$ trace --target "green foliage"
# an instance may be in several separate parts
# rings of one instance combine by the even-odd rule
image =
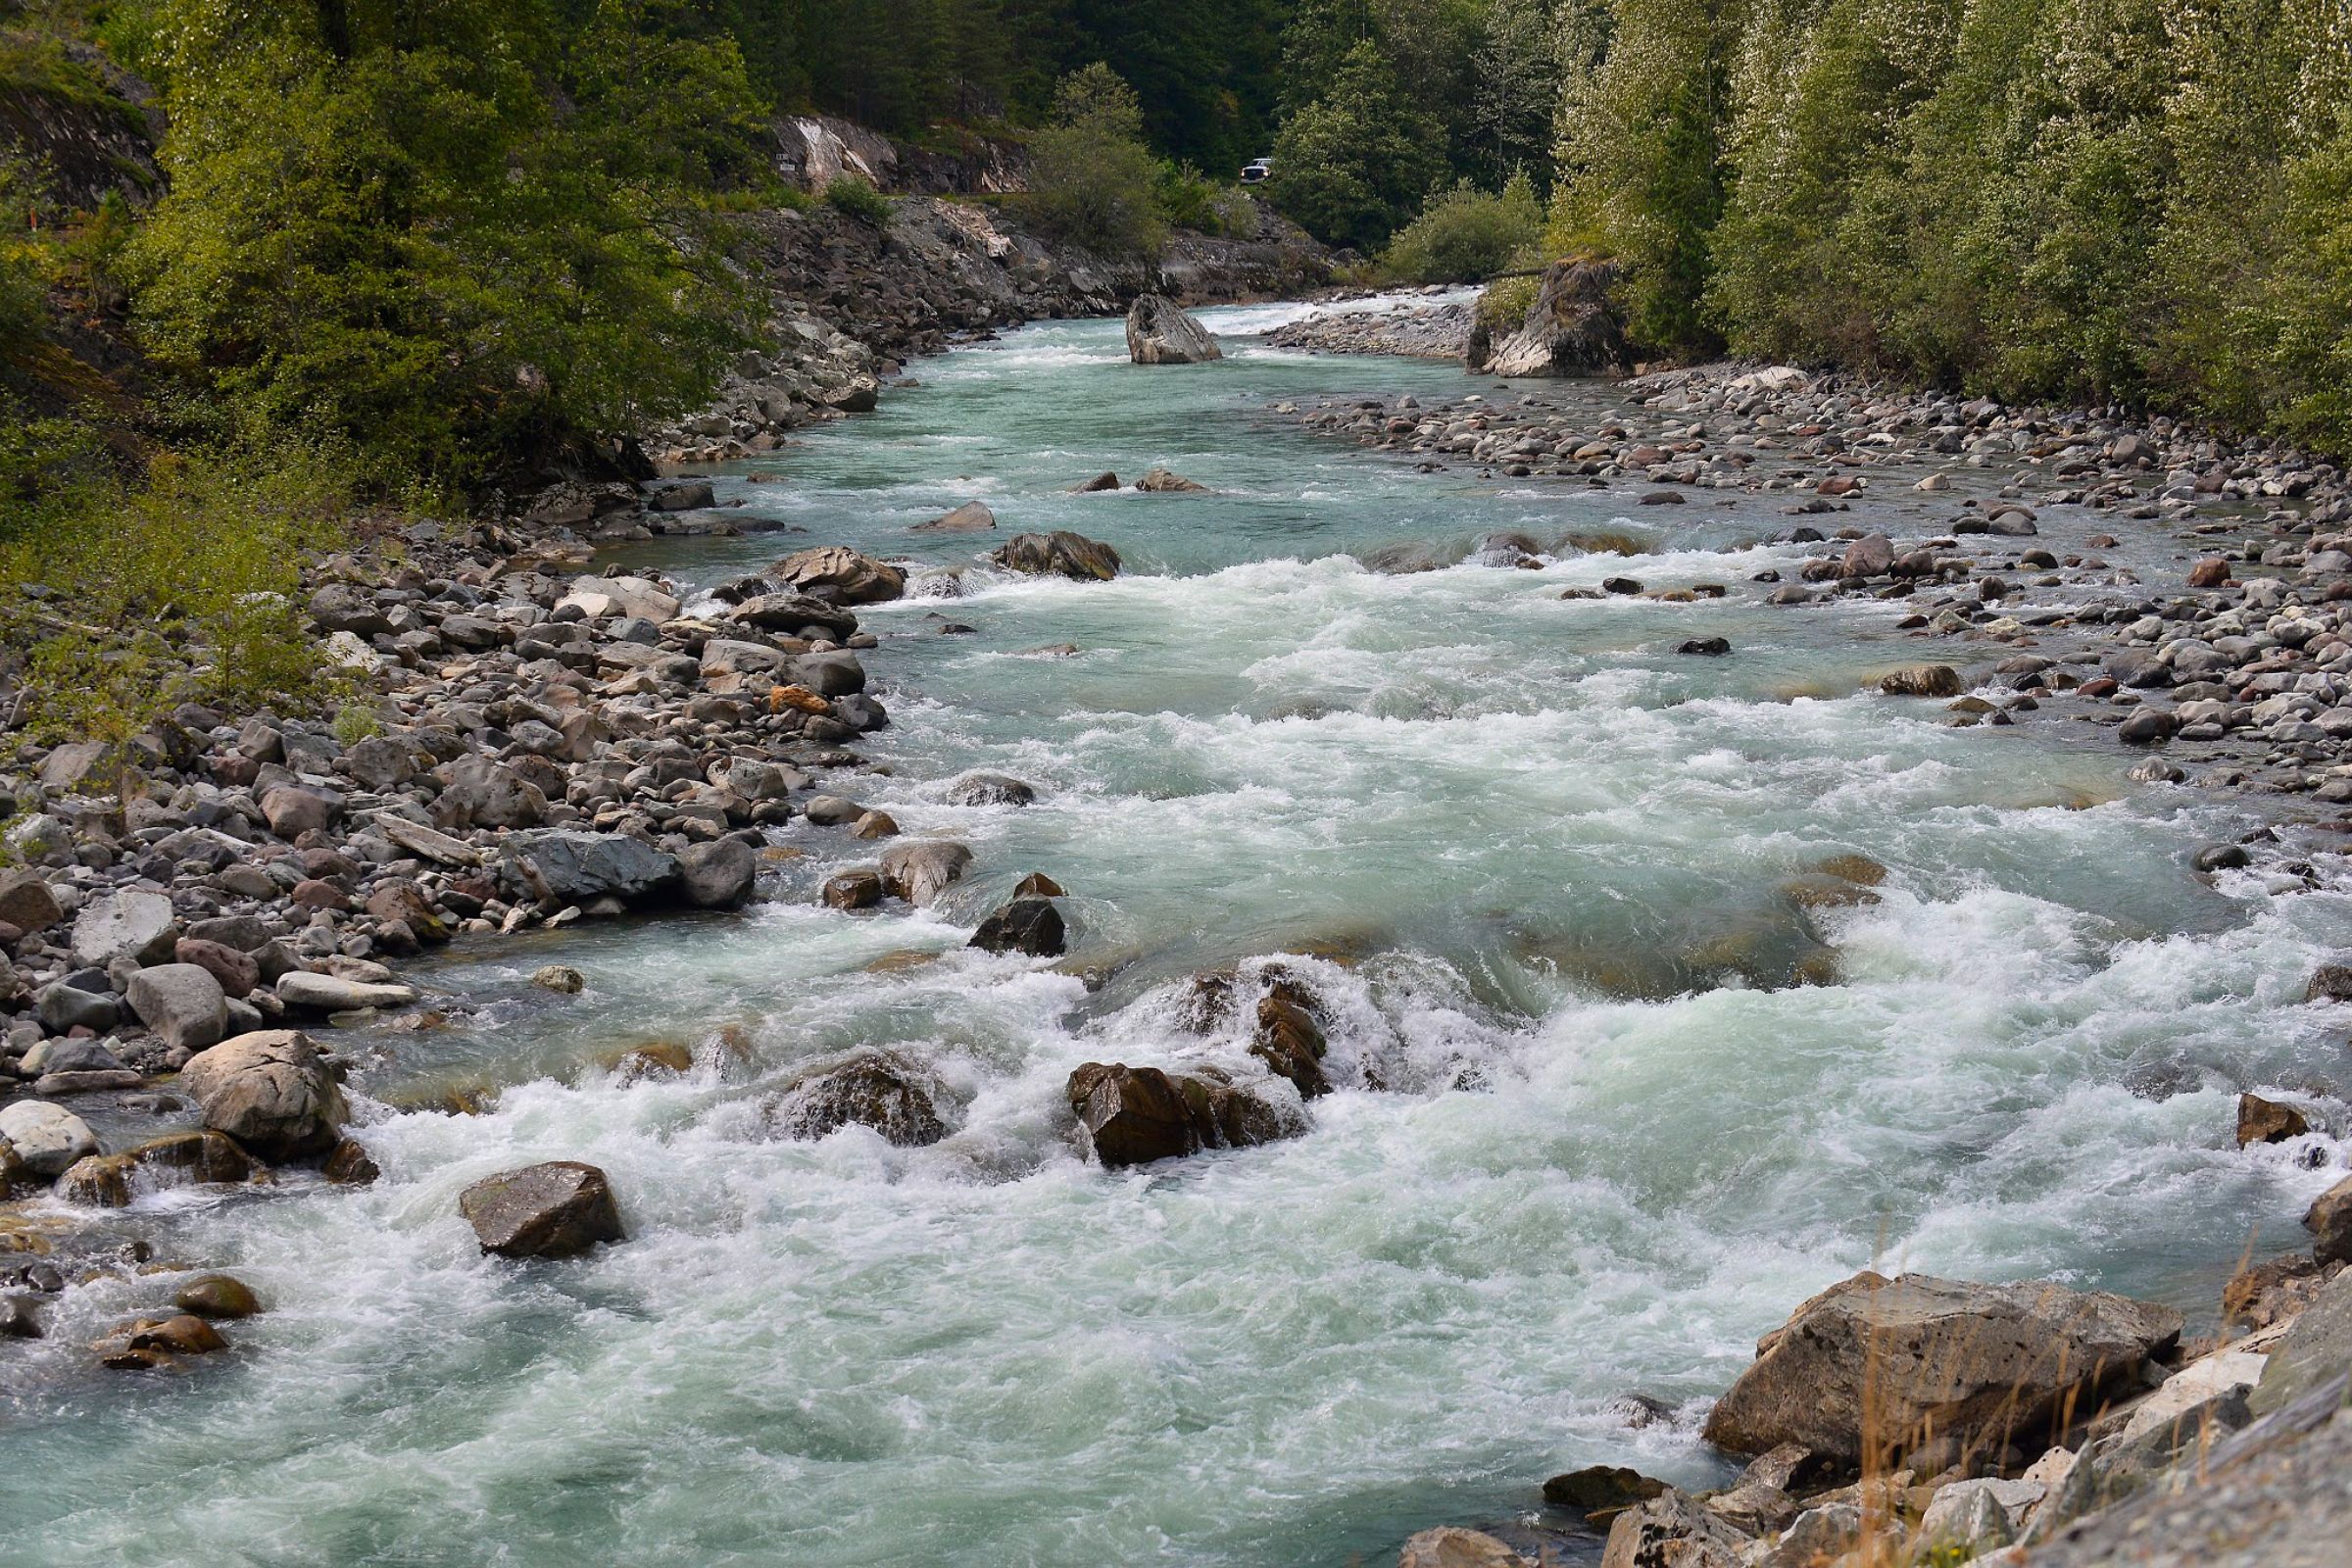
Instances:
[[[1372,251],[1399,226],[1445,171],[1443,127],[1406,95],[1397,72],[1380,46],[1368,38],[1351,46],[1340,63],[1325,93],[1288,118],[1276,139],[1271,194],[1279,209],[1325,242]]]
[[[382,720],[373,706],[356,702],[347,702],[338,708],[331,728],[337,743],[347,748],[383,733]]]
[[[216,702],[239,709],[317,702],[333,684],[308,630],[297,588],[303,553],[335,544],[348,496],[328,478],[343,466],[336,453],[296,447],[268,460],[240,454],[158,457],[141,484],[122,481],[82,423],[10,419],[0,451],[0,473],[19,497],[0,539],[0,639],[22,659],[26,726],[37,740],[98,740],[109,748],[109,770],[119,776],[133,764],[132,741],[182,702]]]
[[[1038,225],[1052,236],[1106,256],[1155,258],[1165,243],[1166,220],[1159,201],[1159,170],[1142,140],[1142,110],[1135,92],[1105,65],[1099,62],[1067,76],[1056,90],[1054,123],[1032,139],[1033,168],[1028,209]]]
[[[558,30],[530,6],[439,0],[428,27],[393,1],[277,12],[222,0],[171,0],[169,193],[132,240],[125,261],[147,348],[159,361],[220,403],[237,434],[264,442],[322,431],[347,440],[368,480],[389,488],[417,475],[446,488],[465,488],[588,436],[628,430],[700,402],[733,341],[731,303],[689,197],[749,160],[750,99],[730,45],[662,37],[657,6],[607,0],[581,27]]]
[[[877,227],[887,227],[894,211],[890,200],[867,180],[844,173],[830,181],[824,192],[825,203],[852,218]]]
[[[1544,225],[1544,212],[1530,178],[1515,174],[1500,195],[1486,193],[1465,181],[1432,199],[1419,216],[1394,238],[1382,258],[1384,271],[1396,281],[1422,284],[1486,280],[1500,271],[1533,265]]]
[[[1162,160],[1155,171],[1154,189],[1156,203],[1167,220],[1177,227],[1213,236],[1241,236],[1255,232],[1256,214],[1248,194],[1232,183],[1211,179],[1191,164]]]

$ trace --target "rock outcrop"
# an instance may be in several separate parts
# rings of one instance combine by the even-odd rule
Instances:
[[[1621,273],[1615,261],[1581,256],[1553,263],[1546,270],[1522,325],[1491,346],[1483,363],[1471,367],[1495,375],[1547,377],[1629,375],[1635,368],[1635,352],[1627,337],[1623,316],[1611,295]]]
[[[1838,1464],[1860,1465],[1867,1444],[1882,1445],[1893,1459],[1922,1453],[1935,1469],[1967,1454],[2044,1443],[2069,1419],[2088,1414],[2101,1395],[2131,1385],[2145,1366],[2177,1346],[2183,1320],[2171,1308],[2041,1283],[1982,1285],[1908,1274],[1892,1280],[1866,1271],[1802,1303],[1785,1326],[1759,1342],[1758,1358],[1710,1412],[1704,1436],[1734,1453],[1755,1453],[1792,1443]]]
[[[1212,334],[1164,295],[1150,292],[1135,299],[1126,317],[1126,341],[1132,362],[1138,365],[1190,365],[1221,360],[1223,354]]]

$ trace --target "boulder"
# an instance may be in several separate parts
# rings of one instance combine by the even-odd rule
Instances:
[[[1483,369],[1501,376],[1597,376],[1631,374],[1636,355],[1628,340],[1623,316],[1611,296],[1620,271],[1616,262],[1590,257],[1576,257],[1553,263],[1546,270],[1522,324],[1489,349]]]
[[[1036,798],[1035,788],[1022,781],[1002,774],[976,772],[963,775],[950,785],[945,797],[947,804],[961,807],[1002,805],[1023,807],[1033,804]]]
[[[1053,900],[1033,896],[1014,899],[986,918],[970,940],[969,946],[1000,955],[1017,952],[1031,956],[1058,956],[1065,951],[1066,933],[1063,919]]]
[[[2255,1414],[2270,1414],[2321,1389],[2352,1368],[2352,1268],[2341,1270],[2317,1292],[2310,1305],[2291,1323],[2272,1349],[2248,1404]]]
[[[179,931],[169,896],[127,889],[92,900],[75,917],[71,938],[72,961],[76,968],[105,968],[123,958],[142,966],[170,959]]]
[[[1310,1099],[1329,1092],[1331,1087],[1320,1064],[1327,1052],[1327,1038],[1304,991],[1289,981],[1277,981],[1257,1004],[1255,1033],[1250,1051],[1274,1072],[1297,1086],[1302,1098]]]
[[[409,1005],[418,1000],[419,992],[405,984],[363,981],[335,975],[297,970],[281,975],[273,987],[278,1001],[289,1007],[328,1013]]]
[[[76,1027],[86,1027],[99,1035],[110,1031],[120,1022],[122,1007],[117,998],[110,993],[88,991],[60,980],[43,987],[34,995],[35,1015],[43,1026],[55,1034],[63,1035]]]
[[[1099,1159],[1106,1166],[1121,1167],[1190,1154],[1210,1148],[1254,1146],[1295,1135],[1303,1128],[1296,1113],[1250,1091],[1236,1088],[1214,1069],[1179,1076],[1156,1068],[1088,1063],[1074,1071],[1066,1084],[1066,1096]]]
[[[829,546],[799,552],[782,560],[765,574],[769,580],[790,591],[826,598],[838,604],[858,605],[887,602],[904,596],[905,576],[901,570],[873,558],[843,547]]]
[[[606,1173],[591,1164],[558,1160],[504,1173],[473,1184],[460,1196],[460,1211],[475,1231],[482,1252],[515,1258],[558,1258],[577,1255],[600,1244],[622,1241],[625,1233]]]
[[[1623,1507],[1661,1496],[1667,1489],[1664,1484],[1628,1467],[1595,1465],[1555,1476],[1544,1482],[1542,1493],[1546,1503],[1586,1511]]]
[[[562,995],[577,995],[585,988],[585,977],[575,966],[560,965],[544,965],[532,974],[531,982],[534,986]]]
[[[1918,665],[1891,672],[1881,679],[1880,689],[1885,695],[1939,698],[1960,696],[1965,689],[1958,672],[1948,665]]]
[[[679,857],[681,878],[680,893],[685,903],[699,908],[738,908],[750,901],[756,888],[758,865],[754,850],[739,839],[730,838],[689,846]]]
[[[981,502],[966,503],[932,520],[914,526],[913,532],[964,533],[995,530],[998,520],[991,510]]]
[[[126,1001],[143,1023],[169,1046],[197,1051],[216,1045],[223,1038],[228,1022],[227,997],[220,983],[209,969],[193,963],[170,963],[142,969],[132,976],[126,990]]]
[[[961,878],[973,860],[972,852],[962,844],[940,840],[915,840],[896,844],[884,851],[880,858],[880,875],[889,893],[918,907],[930,906],[944,890]]]
[[[679,600],[649,579],[631,576],[610,578],[586,576],[575,579],[568,595],[555,607],[559,612],[568,608],[578,609],[590,621],[616,616],[648,619],[660,626],[677,618],[682,608]]]
[[[848,651],[838,651],[796,658],[792,663],[792,672],[797,682],[808,692],[826,699],[840,698],[861,692],[866,684],[866,673],[856,654]]]
[[[259,804],[271,833],[292,842],[306,832],[323,832],[341,816],[342,800],[329,792],[290,785],[282,785],[265,792]]]
[[[28,934],[37,934],[63,919],[63,909],[42,873],[27,869],[0,872],[0,921]]]
[[[1602,1568],[1738,1568],[1746,1539],[1679,1491],[1668,1489],[1655,1498],[1626,1510],[1612,1522],[1601,1561]]]
[[[1865,1271],[1801,1304],[1786,1325],[1758,1343],[1758,1357],[1715,1406],[1703,1431],[1707,1441],[1734,1453],[1759,1453],[1784,1444],[1800,1445],[1831,1463],[1852,1467],[1862,1461],[1864,1400],[1871,1400],[1880,1439],[1898,1459],[1933,1443],[1975,1450],[2040,1446],[2071,1414],[2087,1414],[2099,1395],[2132,1384],[2150,1358],[2177,1345],[2183,1319],[2170,1308],[2043,1283],[1985,1285],[1908,1274],[1892,1280]]]
[[[2348,1178],[2329,1189],[2314,1201],[2306,1213],[2303,1223],[2314,1235],[2314,1257],[2323,1265],[2336,1261],[2352,1262],[2352,1178]]]
[[[1208,487],[1181,476],[1162,466],[1153,466],[1134,485],[1137,491],[1145,493],[1170,494],[1187,493],[1208,493]]]
[[[44,1101],[19,1100],[0,1106],[0,1140],[13,1147],[17,1159],[34,1174],[53,1179],[74,1163],[97,1152],[100,1146],[88,1125],[67,1109]]]
[[[858,631],[858,620],[852,612],[801,593],[767,593],[748,597],[727,610],[727,617],[768,632],[795,635],[808,629],[819,630],[832,641],[844,641]]]
[[[1005,568],[1030,575],[1058,575],[1077,580],[1111,580],[1117,576],[1123,564],[1113,548],[1063,529],[1047,534],[1020,534],[990,555],[990,559]]]
[[[173,1304],[182,1311],[210,1320],[241,1319],[258,1314],[262,1309],[259,1298],[248,1285],[228,1274],[211,1274],[194,1279],[174,1293]]]
[[[197,1099],[203,1123],[270,1159],[297,1158],[323,1154],[334,1147],[350,1111],[341,1089],[310,1039],[299,1031],[279,1030],[243,1034],[196,1054],[181,1071],[180,1082]]]
[[[1456,1527],[1445,1527],[1417,1533],[1406,1542],[1398,1560],[1398,1568],[1533,1568],[1529,1561],[1498,1539],[1484,1533]]]
[[[628,834],[552,829],[515,834],[509,841],[510,863],[535,898],[544,903],[575,904],[610,895],[631,905],[669,894],[681,880],[684,869],[677,858]]]
[[[2240,1148],[2255,1144],[2281,1143],[2310,1131],[2308,1119],[2295,1107],[2249,1093],[2241,1093],[2237,1107],[2236,1142]]]
[[[216,1130],[172,1133],[118,1154],[90,1156],[75,1163],[58,1179],[57,1193],[65,1200],[100,1207],[125,1208],[144,1193],[185,1186],[248,1181],[255,1173],[255,1163],[235,1141]]]
[[[175,945],[174,959],[177,964],[201,967],[212,975],[227,998],[241,999],[250,995],[260,982],[260,963],[249,952],[220,942],[190,936],[181,938]]]
[[[1855,541],[1848,546],[1841,564],[1842,575],[1850,577],[1874,577],[1887,574],[1892,568],[1894,557],[1891,541],[1885,534],[1873,533]]]
[[[1923,1513],[1918,1528],[1918,1539],[1932,1550],[1943,1552],[1955,1560],[1967,1560],[2014,1542],[2026,1511],[2046,1493],[2046,1485],[2036,1481],[1986,1479],[1952,1482],[1937,1491]]]
[[[1118,491],[1121,486],[1116,471],[1106,470],[1093,477],[1069,487],[1067,493],[1076,494],[1095,494]]]
[[[430,806],[434,824],[446,834],[471,828],[518,829],[532,827],[543,819],[549,807],[544,792],[510,768],[479,754],[469,754],[436,770],[436,779],[443,787]],[[389,816],[378,819],[387,823],[395,820]]]
[[[1166,296],[1149,292],[1136,298],[1126,318],[1126,340],[1132,363],[1139,365],[1173,365],[1206,363],[1223,358],[1215,338]]]
[[[845,910],[855,910],[872,907],[880,903],[884,894],[884,883],[880,873],[868,868],[855,868],[836,874],[824,883],[819,896],[828,907]]]
[[[771,1118],[792,1137],[815,1140],[853,1123],[872,1128],[893,1145],[923,1148],[947,1137],[927,1076],[907,1061],[887,1052],[866,1053],[836,1068],[804,1077],[789,1085],[770,1111]]]

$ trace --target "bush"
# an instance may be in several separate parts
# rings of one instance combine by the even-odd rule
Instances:
[[[1531,181],[1516,174],[1499,195],[1479,191],[1467,181],[1438,195],[1392,242],[1382,257],[1384,272],[1396,281],[1422,284],[1483,281],[1502,271],[1534,264],[1544,217]]]
[[[1055,123],[1032,138],[1033,173],[1026,208],[1040,228],[1053,237],[1107,257],[1153,259],[1161,253],[1166,238],[1166,215],[1160,203],[1160,168],[1143,143],[1141,108],[1131,88],[1106,66],[1097,63],[1064,78],[1056,94]]]
[[[833,208],[851,218],[877,227],[887,227],[894,211],[891,200],[869,182],[849,174],[838,175],[829,182],[823,194],[824,201]]]
[[[119,779],[136,768],[135,739],[181,703],[218,703],[235,710],[314,707],[335,689],[298,595],[304,554],[338,544],[347,495],[322,475],[342,471],[341,455],[301,448],[268,462],[236,455],[157,456],[143,483],[128,483],[113,472],[92,433],[66,420],[7,421],[0,472],[23,499],[0,535],[0,639],[22,667],[21,710],[37,741],[97,740],[109,747],[108,769]]]

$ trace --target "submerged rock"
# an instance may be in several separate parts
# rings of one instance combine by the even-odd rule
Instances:
[[[975,501],[960,505],[941,516],[914,526],[911,531],[957,533],[995,530],[998,518],[985,504]]]
[[[1019,534],[992,554],[990,559],[1005,568],[1031,575],[1058,575],[1076,580],[1111,580],[1119,574],[1123,564],[1115,549],[1067,530],[1056,530],[1049,534]]]
[[[475,1183],[461,1195],[459,1208],[475,1232],[483,1252],[514,1258],[563,1258],[585,1252],[598,1245],[625,1240],[617,1206],[604,1171],[590,1164],[557,1160],[509,1172]]]
[[[2132,1381],[2149,1360],[2177,1345],[2183,1319],[2171,1309],[2105,1293],[2082,1293],[2044,1282],[1989,1286],[1908,1274],[1892,1280],[1865,1271],[1799,1305],[1787,1324],[1759,1342],[1758,1357],[1711,1411],[1703,1436],[1733,1453],[1759,1453],[1785,1444],[1800,1445],[1833,1463],[1852,1467],[1863,1460],[1865,1400],[1871,1403],[1880,1440],[1899,1458],[1931,1445],[1976,1451],[2041,1443],[2076,1405]]]
[[[1965,689],[1960,676],[1950,665],[1912,666],[1886,674],[1880,682],[1880,689],[1885,695],[1944,698],[1959,696]]]
[[[1137,297],[1126,318],[1126,342],[1134,365],[1175,365],[1213,362],[1223,357],[1215,338],[1167,297],[1153,292]]]
[[[1162,466],[1153,466],[1136,483],[1135,488],[1138,492],[1165,494],[1190,493],[1208,493],[1208,487],[1181,476]]]
[[[1405,1542],[1398,1560],[1398,1568],[1535,1568],[1530,1562],[1503,1542],[1489,1534],[1457,1527],[1443,1527],[1418,1533]]]
[[[1066,930],[1061,916],[1053,900],[1033,896],[1016,898],[984,919],[968,945],[996,954],[1019,953],[1032,956],[1059,956],[1066,949]]]
[[[1250,1147],[1293,1136],[1304,1128],[1292,1110],[1234,1084],[1214,1068],[1181,1076],[1151,1067],[1089,1063],[1073,1072],[1066,1086],[1066,1097],[1103,1165],[1121,1167],[1190,1154],[1205,1149]]]
[[[255,1315],[262,1310],[258,1296],[241,1281],[224,1273],[202,1276],[180,1288],[174,1295],[173,1303],[183,1311],[211,1320],[239,1319]]]
[[[938,1114],[931,1084],[919,1068],[890,1053],[876,1052],[860,1055],[838,1067],[795,1081],[771,1107],[771,1115],[792,1137],[815,1140],[853,1123],[872,1128],[894,1145],[922,1148],[945,1139],[948,1129]]]
[[[59,1178],[56,1191],[65,1200],[102,1207],[125,1208],[141,1194],[172,1187],[247,1181],[256,1174],[255,1164],[235,1142],[217,1131],[183,1131],[159,1138],[118,1154],[91,1156],[78,1161]]]

